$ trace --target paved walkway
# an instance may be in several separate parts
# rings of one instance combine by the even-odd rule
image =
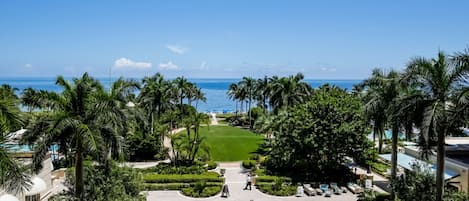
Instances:
[[[216,115],[216,113],[210,113],[211,117],[211,121],[210,125],[218,125],[218,121]]]
[[[157,201],[161,200],[168,201],[186,201],[190,200],[211,201],[282,201],[290,200],[297,201],[315,200],[320,201],[344,201],[357,200],[357,196],[349,192],[345,194],[339,195],[333,195],[329,198],[322,196],[300,197],[296,197],[292,196],[284,197],[271,196],[263,193],[254,187],[250,190],[243,190],[244,186],[245,186],[246,174],[240,166],[240,162],[233,162],[229,163],[220,163],[220,167],[216,169],[217,172],[221,168],[226,169],[225,178],[225,183],[228,184],[231,196],[228,198],[222,198],[219,194],[213,197],[207,198],[193,198],[187,197],[183,195],[178,191],[151,191],[147,192],[147,201]]]

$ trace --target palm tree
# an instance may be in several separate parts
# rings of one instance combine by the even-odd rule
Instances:
[[[267,111],[268,104],[267,106],[267,104],[268,98],[270,94],[270,84],[269,79],[266,75],[263,79],[258,79],[256,85],[255,93],[258,104],[259,105],[263,108],[265,114]]]
[[[8,192],[13,192],[17,193],[29,188],[30,186],[29,176],[26,173],[26,169],[20,164],[15,161],[8,152],[8,148],[4,146],[0,146],[0,188],[5,190]],[[1,95],[0,98],[0,144],[5,144],[7,141],[7,137],[6,133],[16,128],[22,124],[20,113],[18,106],[18,102],[15,98],[13,90],[8,90],[6,91],[0,90]],[[5,85],[1,87],[3,89],[10,88]]]
[[[253,98],[254,98],[256,86],[256,80],[250,77],[243,77],[241,81],[240,81],[238,85],[242,88],[242,90],[246,92],[246,98],[248,102],[247,113],[248,111],[248,119],[250,128],[252,128],[251,115],[251,106]]]
[[[150,133],[153,134],[155,125],[155,117],[158,122],[161,116],[169,107],[170,100],[171,96],[171,91],[170,93],[171,88],[170,83],[164,79],[163,75],[158,73],[151,77],[145,77],[143,80],[143,86],[138,97],[138,101],[140,106],[144,108],[148,111],[150,122]]]
[[[457,53],[451,57],[440,51],[437,58],[430,59],[419,57],[412,59],[409,63],[405,73],[406,79],[409,83],[415,83],[419,86],[419,90],[425,95],[424,100],[417,102],[425,107],[423,115],[423,119],[421,127],[421,134],[423,137],[424,149],[430,149],[430,138],[434,132],[437,136],[437,172],[436,181],[437,193],[436,197],[438,201],[443,200],[444,177],[445,155],[445,137],[451,129],[458,126],[453,123],[458,121],[453,121],[451,113],[453,112],[450,101],[459,89],[463,86],[462,82],[466,82],[467,87],[467,78],[469,71],[469,51]]]
[[[306,101],[311,94],[312,93],[312,89],[310,85],[302,81],[304,78],[303,74],[299,73],[294,76],[284,77],[280,78],[276,77],[273,77],[271,83],[272,81],[271,89],[270,104],[274,111],[274,112],[278,112],[278,110],[286,108],[295,104],[298,104]]]
[[[379,69],[374,69],[370,78],[366,79],[356,86],[365,90],[365,94],[363,97],[365,104],[365,112],[369,119],[373,121],[373,138],[375,139],[376,134],[378,134],[378,152],[381,153],[382,151],[383,140],[385,127],[389,117],[389,113],[384,112],[390,107],[391,103],[395,97],[394,91],[387,88],[386,83],[388,79],[386,74],[383,70]]]
[[[176,91],[176,96],[179,102],[181,116],[180,114],[180,121],[182,122],[184,111],[184,107],[183,102],[184,98],[187,98],[188,92],[192,86],[192,85],[188,80],[183,77],[178,77],[174,80],[173,81],[174,88]]]
[[[48,150],[49,146],[61,140],[66,139],[67,143],[75,154],[75,198],[82,199],[84,189],[83,172],[83,163],[84,155],[98,149],[103,137],[110,132],[117,132],[122,120],[122,114],[115,102],[111,100],[111,97],[121,96],[117,92],[118,84],[112,89],[110,94],[104,95],[104,89],[99,82],[86,73],[80,78],[74,78],[71,84],[60,75],[55,83],[63,88],[62,93],[48,92],[42,96],[40,101],[44,101],[50,103],[51,112],[44,116],[33,124],[24,135],[36,136],[37,144],[33,160],[33,170],[38,171],[42,168],[41,164]]]
[[[235,112],[236,118],[238,114],[238,110],[239,90],[240,90],[238,84],[234,83],[231,83],[229,86],[227,93],[228,97],[232,100],[235,101],[236,106],[235,107]]]

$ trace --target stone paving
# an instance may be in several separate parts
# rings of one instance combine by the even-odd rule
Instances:
[[[357,196],[349,192],[345,194],[339,195],[332,195],[332,197],[317,196],[305,197],[293,197],[295,196],[283,197],[271,196],[263,193],[254,187],[250,190],[243,190],[244,186],[245,186],[246,174],[240,166],[240,162],[235,162],[231,163],[220,163],[220,168],[226,168],[225,181],[229,188],[230,193],[230,197],[226,198],[222,198],[219,194],[215,196],[208,198],[193,198],[187,197],[183,195],[178,191],[151,191],[147,192],[147,201],[187,201],[191,200],[210,201],[276,201],[284,201],[288,200],[297,201],[307,201],[305,200],[313,201],[317,200],[318,201],[326,200],[331,201],[340,201],[357,200]]]

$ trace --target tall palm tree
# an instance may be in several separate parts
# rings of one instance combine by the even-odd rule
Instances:
[[[191,89],[192,85],[187,79],[182,76],[183,77],[178,77],[174,80],[173,81],[174,88],[177,92],[176,91],[176,96],[179,102],[180,111],[181,113],[180,117],[180,121],[182,122],[184,111],[184,107],[183,102],[184,98],[187,98],[188,92]]]
[[[150,133],[153,134],[155,125],[155,117],[158,122],[161,116],[169,107],[171,95],[171,87],[169,82],[164,79],[163,75],[158,73],[150,77],[145,77],[143,80],[143,84],[142,88],[138,97],[138,101],[140,106],[146,109],[149,115],[150,123]]]
[[[437,193],[436,197],[438,201],[443,200],[444,178],[445,154],[445,136],[448,135],[448,131],[455,127],[454,122],[460,122],[451,120],[452,107],[452,103],[449,102],[456,93],[461,87],[464,81],[467,87],[467,79],[469,71],[469,51],[467,50],[464,52],[457,53],[453,56],[449,56],[440,51],[437,58],[428,59],[422,57],[418,57],[411,60],[408,65],[405,73],[406,79],[409,83],[415,83],[419,85],[419,89],[425,96],[423,100],[417,103],[425,106],[421,130],[422,139],[426,149],[430,149],[430,138],[434,132],[437,136],[437,172],[436,181]]]
[[[251,115],[251,106],[253,99],[255,95],[256,84],[256,80],[250,77],[243,77],[241,81],[240,81],[238,85],[246,92],[246,96],[248,103],[247,111],[248,113],[248,119],[250,128],[252,128]]]
[[[75,198],[82,199],[84,189],[83,172],[83,162],[85,154],[98,150],[100,144],[104,135],[108,132],[116,132],[119,130],[113,127],[121,123],[117,121],[122,121],[121,112],[116,109],[115,103],[108,98],[113,95],[103,95],[104,88],[99,82],[85,73],[81,78],[74,78],[71,84],[60,75],[55,83],[64,89],[61,93],[52,92],[48,92],[40,98],[46,102],[50,103],[51,112],[44,116],[33,124],[24,135],[36,136],[37,144],[33,160],[33,170],[38,171],[42,168],[41,164],[48,150],[48,147],[61,139],[66,139],[75,156]]]
[[[384,112],[389,108],[392,102],[395,97],[394,91],[388,89],[386,85],[387,77],[386,73],[381,69],[374,69],[370,78],[366,79],[356,86],[365,90],[365,94],[363,97],[365,104],[365,112],[369,119],[373,121],[373,135],[374,139],[377,133],[378,137],[378,152],[381,153],[382,151],[384,132],[389,117],[389,113]]]
[[[274,112],[278,112],[278,110],[286,108],[295,104],[301,103],[306,101],[313,91],[310,85],[302,81],[304,78],[303,74],[299,73],[294,76],[284,77],[280,78],[274,76],[272,79],[270,102],[271,107],[273,108]]]
[[[255,95],[259,106],[260,104],[261,108],[263,108],[265,114],[267,111],[267,107],[268,107],[267,103],[269,95],[270,95],[270,89],[271,85],[270,84],[269,79],[266,75],[263,79],[258,79],[256,84]]]
[[[5,146],[0,146],[0,188],[5,190],[8,192],[13,192],[17,193],[29,188],[30,186],[29,176],[26,173],[25,167],[18,163],[13,159]],[[7,91],[0,90],[1,95],[0,98],[0,144],[7,144],[7,137],[9,137],[5,134],[23,124],[22,123],[20,112],[18,105],[18,101],[15,99],[14,90],[5,90]],[[9,87],[5,87],[5,85],[0,88],[5,89],[12,89]]]
[[[238,110],[239,90],[240,90],[238,84],[234,83],[231,83],[229,86],[227,93],[228,97],[232,100],[235,101],[236,106],[235,107],[235,112],[236,118],[238,114]]]

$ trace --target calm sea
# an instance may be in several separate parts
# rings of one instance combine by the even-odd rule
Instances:
[[[210,111],[217,112],[235,111],[235,104],[233,101],[229,100],[226,94],[229,84],[240,81],[238,79],[189,79],[189,81],[196,83],[198,87],[200,87],[205,94],[207,99],[206,103],[200,102],[197,109],[202,112]],[[55,91],[59,91],[62,89],[55,85],[55,78],[0,78],[0,84],[8,84],[18,89],[20,94],[23,89],[30,87],[37,89]],[[354,84],[360,83],[360,80],[305,80],[313,87],[317,87],[327,83],[349,90],[351,90]],[[115,79],[103,78],[98,78],[106,88]]]

